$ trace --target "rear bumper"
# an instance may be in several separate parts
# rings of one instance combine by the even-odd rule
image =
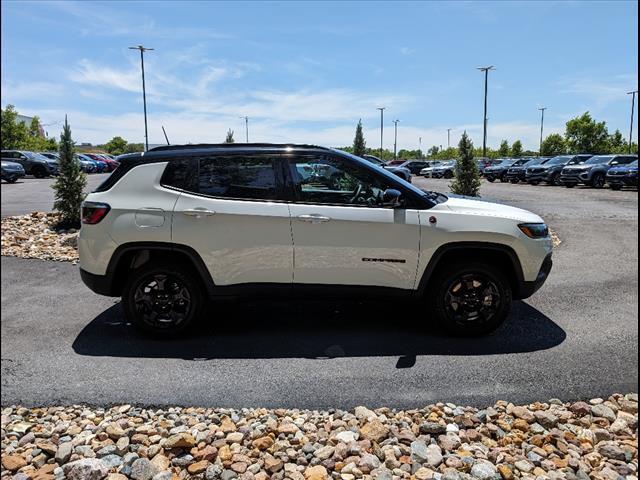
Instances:
[[[106,296],[115,296],[112,292],[112,284],[111,277],[107,275],[98,275],[90,273],[80,268],[80,275],[83,282],[89,289],[98,294]]]
[[[551,252],[549,253],[542,263],[540,270],[537,276],[536,280],[528,282],[524,280],[519,287],[518,298],[523,299],[530,297],[544,285],[548,277],[553,265]]]

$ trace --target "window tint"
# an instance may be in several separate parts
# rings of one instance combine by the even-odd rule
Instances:
[[[197,160],[194,158],[188,159],[170,160],[166,167],[161,180],[162,185],[173,187],[192,192],[197,192]],[[116,169],[116,171],[120,169],[122,164]]]
[[[629,164],[637,159],[635,158],[637,157],[625,156],[620,156],[622,157],[618,157],[614,160],[618,161],[618,164],[622,165]]]
[[[251,157],[235,156],[233,157],[213,157],[200,159],[198,177],[198,189],[200,194],[218,197],[245,199],[256,199],[271,200],[277,198],[275,169],[275,159],[271,157]]]
[[[297,200],[305,203],[338,204],[364,206],[383,206],[383,192],[389,188],[394,188],[386,178],[347,160],[338,157],[319,155],[317,156],[300,156],[290,161],[290,168],[295,182],[296,196]]]

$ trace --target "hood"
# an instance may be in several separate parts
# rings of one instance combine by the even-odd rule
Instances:
[[[587,164],[589,165],[582,164],[579,164],[575,165],[567,165],[563,168],[566,170],[585,170],[599,165],[601,164]]]
[[[472,215],[492,216],[496,217],[512,219],[524,223],[543,223],[544,221],[537,215],[526,210],[501,204],[472,199],[461,197],[450,196],[448,200],[441,205],[448,207],[452,211]]]

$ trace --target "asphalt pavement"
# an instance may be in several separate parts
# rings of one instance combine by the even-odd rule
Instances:
[[[174,405],[298,407],[305,408],[369,406],[418,407],[437,400],[484,406],[500,398],[520,403],[557,397],[569,400],[638,390],[638,192],[484,183],[482,197],[531,210],[544,217],[564,242],[554,252],[554,268],[546,285],[529,300],[515,303],[508,323],[493,335],[476,339],[451,338],[431,326],[427,311],[398,300],[376,302],[286,301],[229,301],[212,304],[208,318],[185,339],[155,340],[138,333],[125,323],[118,299],[96,296],[81,283],[76,267],[70,264],[2,257],[2,388],[1,403],[36,405],[59,403]],[[42,205],[19,194],[2,184],[2,210],[19,211],[22,203],[28,211]],[[416,180],[417,185],[446,192],[448,180]],[[30,195],[39,188],[25,185],[23,191]]]

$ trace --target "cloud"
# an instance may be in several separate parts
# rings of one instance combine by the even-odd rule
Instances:
[[[110,88],[119,89],[131,92],[138,92],[141,88],[141,83],[140,70],[133,67],[126,70],[112,68],[95,64],[88,60],[84,59],[79,62],[78,68],[70,74],[70,79],[75,82],[88,85]]]
[[[605,79],[597,78],[582,77],[578,78],[566,77],[560,80],[557,84],[561,87],[560,93],[566,93],[580,95],[589,99],[590,103],[594,104],[596,108],[601,109],[613,103],[627,101],[626,92],[637,89],[638,82],[638,78],[637,74],[621,74],[609,76]]]
[[[415,53],[415,49],[410,48],[405,46],[400,49],[400,53],[404,55],[410,55],[414,53]]]
[[[47,98],[58,97],[64,94],[65,89],[62,84],[44,81],[34,81],[36,82],[22,81],[18,83],[9,81],[2,84],[2,95],[3,99],[10,99],[10,103],[14,103],[20,101],[26,101],[39,98]]]

